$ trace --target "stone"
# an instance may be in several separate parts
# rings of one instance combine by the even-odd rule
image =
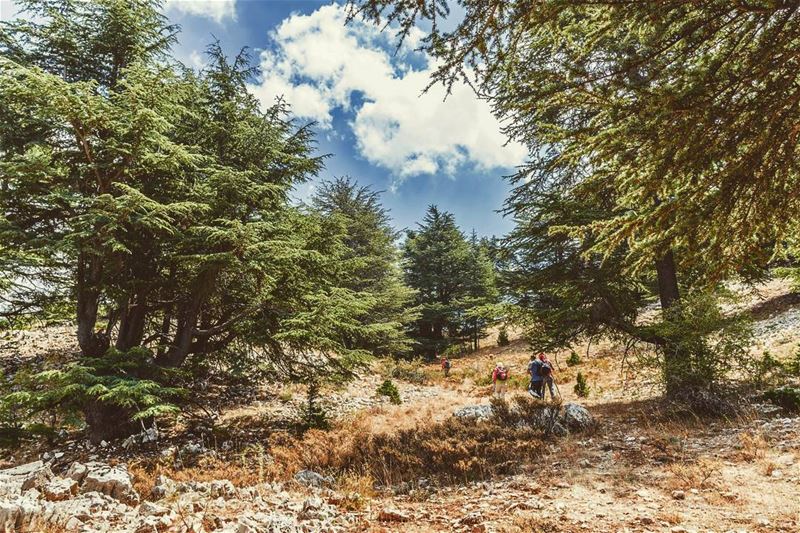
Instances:
[[[226,500],[236,497],[236,490],[230,480],[215,480],[210,482],[209,487],[209,491],[212,498],[221,497]]]
[[[126,467],[122,466],[112,466],[101,463],[93,462],[86,464],[87,471],[80,489],[82,493],[92,492],[96,492],[107,495],[121,502],[131,505],[138,504],[140,499],[132,485],[132,481]]]
[[[26,475],[21,486],[21,491],[24,492],[34,488],[40,491],[44,485],[54,477],[54,475],[49,466],[44,465],[32,471]]]
[[[683,500],[687,497],[686,496],[685,492],[681,490],[675,490],[671,492],[671,497],[676,500]]]
[[[457,410],[453,414],[453,416],[464,419],[487,420],[493,417],[494,413],[491,405],[473,405],[463,407]]]
[[[67,500],[74,496],[78,493],[78,484],[73,478],[54,478],[45,484],[42,489],[43,494],[45,499],[49,501],[62,501]]]
[[[70,466],[66,473],[66,476],[74,480],[78,483],[82,483],[88,471],[87,467],[83,464],[78,462],[73,462]]]
[[[562,422],[569,430],[578,432],[590,429],[594,424],[594,419],[591,414],[587,409],[580,405],[572,403],[568,403],[563,407]]]
[[[331,478],[323,476],[321,474],[308,470],[302,470],[295,473],[294,479],[301,484],[306,486],[320,488],[332,485],[333,481]]]
[[[565,437],[569,435],[569,430],[560,422],[556,421],[553,425],[551,429],[551,433],[557,437]]]
[[[378,520],[382,522],[406,522],[410,520],[410,516],[402,511],[392,508],[385,508],[380,511],[378,516]]]

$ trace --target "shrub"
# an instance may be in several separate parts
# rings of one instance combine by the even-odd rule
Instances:
[[[387,379],[375,390],[377,395],[388,397],[391,403],[399,406],[402,402],[399,392],[395,384],[391,380]]]
[[[581,359],[577,352],[573,350],[568,357],[566,362],[569,367],[575,366],[580,364],[581,363]]]
[[[385,379],[397,379],[416,384],[426,384],[428,381],[428,377],[425,371],[422,360],[404,361],[406,360],[392,360],[387,362],[386,369],[383,373]]]
[[[508,337],[507,331],[505,327],[501,327],[498,333],[497,342],[498,346],[507,346],[511,343]]]
[[[780,375],[786,366],[777,359],[768,351],[764,351],[761,358],[745,358],[744,368],[745,372],[750,376],[752,382],[757,386],[762,386],[768,383],[773,383]]]
[[[574,389],[575,394],[579,397],[584,398],[588,397],[590,390],[586,379],[582,372],[578,372],[576,379],[576,383]]]
[[[328,429],[330,426],[329,418],[326,410],[320,401],[320,384],[316,381],[312,381],[308,383],[307,396],[307,400],[302,415],[302,425],[301,429],[305,430],[312,429]]]
[[[785,386],[767,391],[764,396],[767,400],[789,412],[800,412],[800,387]]]

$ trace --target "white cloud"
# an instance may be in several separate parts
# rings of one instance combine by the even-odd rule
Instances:
[[[436,86],[422,95],[436,66],[412,51],[422,37],[422,31],[415,31],[407,45],[395,55],[391,32],[380,32],[379,28],[356,21],[346,25],[344,9],[335,4],[322,7],[308,15],[295,14],[285,19],[271,35],[271,48],[261,53],[262,80],[250,89],[267,106],[282,96],[290,104],[295,115],[318,121],[323,128],[332,127],[332,115],[335,109],[347,111],[360,155],[372,163],[389,169],[398,178],[440,172],[453,173],[462,165],[471,164],[483,169],[514,166],[523,162],[527,151],[517,143],[506,144],[507,140],[500,132],[500,125],[486,102],[479,100],[467,85],[456,85],[447,100],[443,88]]]
[[[0,0],[0,21],[8,21],[12,20],[17,17],[20,8],[15,3],[13,0]]]
[[[236,0],[166,0],[164,7],[165,11],[170,12],[175,12],[209,18],[220,24],[226,18],[236,20]]]

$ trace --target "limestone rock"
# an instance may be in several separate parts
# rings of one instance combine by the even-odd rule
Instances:
[[[106,464],[95,462],[86,464],[87,471],[80,489],[82,493],[92,492],[96,492],[110,496],[117,500],[130,505],[138,504],[139,500],[139,496],[133,487],[131,478],[125,466],[111,466]]]
[[[459,418],[481,420],[487,420],[493,417],[493,410],[491,405],[474,405],[462,407],[453,413],[454,416]]]
[[[318,473],[308,470],[301,470],[296,473],[294,477],[295,480],[300,483],[307,486],[320,488],[332,485],[333,480]]]
[[[399,510],[391,508],[386,508],[381,510],[378,516],[378,520],[384,522],[406,522],[410,520],[410,516],[407,514]]]
[[[589,411],[581,405],[570,403],[565,405],[563,409],[562,420],[563,423],[569,430],[578,432],[590,429],[594,424],[594,419]]]
[[[49,481],[43,486],[42,491],[45,499],[49,501],[63,501],[69,499],[78,493],[78,484],[73,478],[58,478],[58,477]]]

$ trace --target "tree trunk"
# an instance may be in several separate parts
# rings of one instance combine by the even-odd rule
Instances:
[[[137,432],[141,429],[141,423],[130,421],[132,413],[128,410],[121,407],[93,400],[84,407],[84,414],[88,429],[88,437],[91,442],[97,444],[104,440],[126,437]]]
[[[682,391],[687,380],[690,376],[691,370],[689,355],[682,351],[673,339],[666,338],[663,346],[664,352],[664,376],[667,397],[674,397]],[[656,266],[659,296],[663,315],[666,319],[667,312],[679,301],[679,291],[676,267],[672,250],[668,249],[661,258],[656,261]]]
[[[76,310],[78,343],[84,356],[98,357],[104,354],[110,345],[108,336],[95,330],[99,305],[99,292],[98,287],[101,274],[101,264],[97,258],[86,259],[82,252],[78,258],[77,277],[77,303]]]
[[[141,345],[144,334],[146,315],[146,294],[142,294],[128,300],[123,310],[118,334],[115,346],[117,350],[126,351],[134,347]]]
[[[188,301],[184,303],[178,314],[178,321],[176,333],[170,348],[155,361],[159,365],[173,368],[181,366],[190,353],[202,308],[213,289],[218,269],[209,269],[199,276],[192,295]]]
[[[679,298],[679,292],[677,276],[673,253],[671,249],[668,249],[661,258],[656,261],[656,267],[657,273],[659,294],[662,310],[669,309]]]

